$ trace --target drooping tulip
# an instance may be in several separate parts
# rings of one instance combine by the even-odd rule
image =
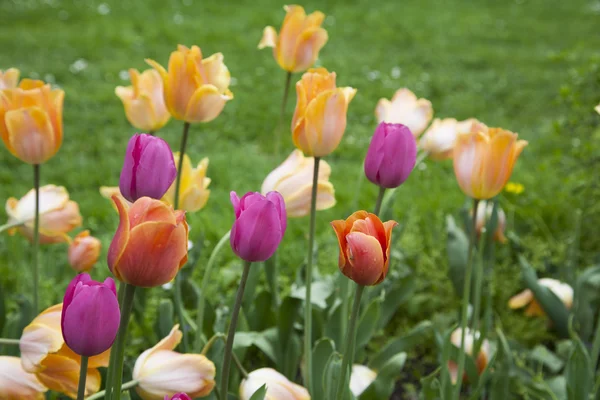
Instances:
[[[124,162],[120,177],[119,188],[124,198],[132,202],[145,196],[160,200],[175,180],[177,172],[172,152],[167,142],[160,138],[145,134],[136,134],[130,139],[126,150]]]
[[[240,400],[249,400],[256,391],[266,384],[266,395],[265,400],[310,400],[310,396],[308,392],[305,388],[290,381],[286,377],[275,370],[270,368],[261,368],[248,373],[248,377],[241,382],[239,390]]]
[[[352,370],[349,383],[350,389],[353,395],[357,398],[374,382],[377,376],[377,373],[365,366],[359,364],[355,364],[352,366]]]
[[[494,206],[493,202],[479,201],[476,214],[476,223],[475,221],[477,236],[479,237],[482,231],[491,219]],[[504,234],[506,226],[506,216],[503,210],[498,205],[497,212],[497,226],[493,236],[493,240],[503,243],[507,240]],[[471,215],[473,214],[473,210],[471,210]]]
[[[165,395],[164,400],[192,400],[190,396],[189,396],[185,393],[175,393],[177,394],[173,395],[170,399],[168,395]]]
[[[281,68],[291,73],[304,71],[313,65],[318,57],[319,52],[326,43],[328,39],[327,31],[321,26],[325,16],[322,12],[316,11],[309,15],[306,15],[304,8],[298,5],[287,5],[283,7],[287,13],[278,36],[276,30],[271,26],[264,27],[263,36],[258,46],[259,50],[268,47],[272,47],[274,57]]]
[[[233,95],[228,88],[231,80],[229,71],[223,62],[223,55],[219,53],[214,54],[207,58],[203,59],[201,51],[198,46],[187,47],[180,44],[177,50],[171,53],[168,67],[168,71],[154,60],[147,59],[146,62],[161,74],[164,84],[164,95],[167,108],[174,118],[190,123],[208,122],[216,118],[222,111],[227,101],[233,99]]]
[[[78,272],[82,272],[89,271],[97,261],[100,255],[101,248],[101,244],[100,240],[90,235],[90,231],[86,230],[78,234],[68,248],[68,259],[69,263],[74,270]]]
[[[183,161],[179,194],[179,209],[189,212],[193,212],[201,210],[207,203],[210,193],[209,186],[211,179],[206,177],[206,174],[209,162],[208,158],[203,158],[195,169],[193,168],[189,156],[185,153]],[[175,181],[162,199],[172,205],[174,204],[175,186]],[[179,165],[179,151],[174,154],[175,165]]]
[[[0,90],[9,89],[13,89],[17,87],[19,81],[20,71],[15,68],[10,68],[4,71],[0,69]]]
[[[488,340],[484,339],[481,344],[475,363],[477,368],[478,374],[481,374],[485,369],[488,363],[490,354],[490,348]],[[464,352],[470,356],[473,356],[473,354],[475,343],[480,337],[480,331],[473,332],[468,327],[465,332]],[[461,347],[461,341],[462,329],[459,327],[452,332],[450,340],[453,345],[460,349]],[[457,382],[458,366],[454,361],[448,361],[448,368],[453,382]],[[463,376],[463,380],[467,379],[466,372]]]
[[[460,187],[465,194],[474,199],[484,200],[494,197],[501,191],[511,175],[515,163],[522,150],[528,143],[523,140],[518,140],[518,135],[500,128],[490,128],[468,133],[460,133],[457,137],[453,153],[455,174]]]
[[[17,88],[7,88],[0,90],[0,135],[9,152],[24,162],[31,164],[41,164],[47,161],[56,154],[62,144],[63,130],[62,120],[64,91],[57,89],[52,90],[50,85],[38,80],[23,79]],[[9,78],[5,76],[2,80],[2,85],[12,85],[15,73],[8,70]]]
[[[82,218],[79,212],[79,206],[75,201],[69,200],[69,195],[66,189],[62,186],[46,185],[40,188],[39,196],[40,202],[39,216],[40,220],[39,233],[40,231],[40,243],[45,244],[65,242],[70,240],[66,234],[82,223]],[[35,190],[31,189],[25,196],[18,200],[12,197],[7,200],[6,205],[6,211],[9,217],[8,224],[23,224],[16,228],[8,232],[13,235],[16,230],[32,242],[34,228],[35,208]]]
[[[339,255],[339,268],[343,274],[360,285],[370,286],[381,283],[387,274],[389,263],[392,230],[398,223],[391,220],[384,223],[374,214],[363,211],[357,211],[345,220],[334,220],[331,224],[337,236],[340,250]]]
[[[453,118],[438,119],[436,118],[431,125],[423,135],[420,141],[420,145],[423,150],[427,152],[429,157],[435,160],[442,160],[452,158],[455,140],[459,133],[476,131],[488,129],[484,124],[473,118],[462,121],[458,121]]]
[[[336,149],[341,141],[346,127],[346,118],[348,106],[356,93],[356,89],[350,87],[336,88],[336,72],[329,73],[325,68],[317,68],[308,70],[296,84],[297,102],[291,126],[295,146],[308,156],[315,157],[322,157],[328,155]]]
[[[215,365],[202,354],[184,354],[178,353],[172,350],[181,342],[182,334],[177,324],[166,337],[153,347],[143,352],[138,358],[135,363],[132,375],[133,379],[139,382],[136,391],[143,400],[161,400],[178,392],[186,392],[189,397],[178,397],[182,400],[189,398],[203,397],[208,395],[212,390],[215,384]]]
[[[270,173],[265,179],[261,188],[261,193],[265,196],[268,192],[275,191],[280,193],[284,199],[288,217],[301,217],[309,214],[311,200],[314,162],[314,158],[310,157],[304,157],[301,151],[296,149],[288,157],[284,162]],[[317,188],[316,210],[324,210],[333,207],[336,203],[333,185],[329,181],[329,177],[331,173],[331,168],[327,162],[322,160],[319,166],[319,172]]]
[[[35,374],[29,373],[23,369],[20,358],[8,356],[0,356],[0,399],[5,400],[42,400],[45,398],[44,394],[48,389],[38,380]]]
[[[388,123],[382,122],[377,127],[371,141],[366,157],[364,165],[364,170],[367,177],[371,182],[384,188],[394,188],[400,186],[408,177],[415,166],[417,149],[415,139],[409,128],[401,124]]]
[[[408,126],[415,137],[418,137],[425,129],[433,117],[433,109],[430,101],[424,98],[418,99],[413,92],[406,88],[402,88],[397,90],[391,100],[383,98],[378,101],[375,112],[378,122],[399,123]]]
[[[287,218],[284,198],[277,192],[269,192],[264,196],[256,192],[248,192],[240,199],[236,193],[232,191],[230,197],[235,213],[235,221],[231,230],[230,241],[231,247],[235,254],[242,259],[249,262],[265,261],[273,255],[281,242],[287,226]]]
[[[514,296],[510,299],[508,304],[511,309],[517,309],[527,306],[525,313],[526,316],[544,316],[545,312],[539,303],[538,303],[530,289],[527,289]],[[542,278],[538,280],[538,284],[547,288],[550,290],[560,299],[567,309],[571,308],[573,304],[573,299],[574,293],[573,289],[569,284],[550,278]]]
[[[123,103],[128,121],[136,128],[145,131],[156,131],[163,127],[170,119],[170,115],[165,106],[163,87],[163,83],[160,73],[153,69],[146,70],[141,73],[136,69],[129,69],[129,74],[132,85],[127,87],[119,86],[115,90],[115,94],[120,98]]]

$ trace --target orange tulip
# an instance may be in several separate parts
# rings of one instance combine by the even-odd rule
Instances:
[[[0,399],[5,400],[43,400],[45,397],[43,393],[47,391],[46,387],[41,383],[35,375],[24,370],[21,364],[20,357],[0,356]]]
[[[62,117],[64,90],[51,90],[50,85],[38,80],[23,79],[20,83],[19,87],[0,90],[0,135],[8,150],[16,157],[29,164],[41,164],[50,159],[60,149],[63,134]],[[6,75],[4,81],[6,85]]]
[[[112,198],[118,209],[120,220],[119,226],[114,236],[108,251],[108,266],[115,277],[123,282],[142,287],[153,287],[165,284],[171,281],[187,260],[188,234],[188,226],[185,219],[185,213],[180,210],[176,210],[162,202],[148,197],[141,197],[130,206],[119,197],[114,194]]]
[[[363,211],[357,211],[345,220],[337,220],[330,223],[336,233],[340,249],[339,258],[339,268],[343,274],[360,285],[375,285],[383,281],[387,274],[389,262],[392,230],[398,223],[391,220],[384,223],[374,214]]]
[[[490,355],[490,346],[488,340],[484,339],[481,344],[479,352],[475,361],[478,373],[481,374],[487,366]],[[475,343],[480,337],[480,332],[476,331],[474,332],[467,328],[465,332],[464,352],[470,356],[473,356],[473,354]],[[451,343],[458,348],[461,349],[462,329],[457,327],[452,333],[450,339]],[[448,361],[448,367],[453,383],[457,382],[458,366],[454,361]],[[467,374],[463,373],[463,381],[467,381]]]
[[[529,289],[525,289],[525,290],[510,298],[508,305],[512,309],[518,309],[526,306],[525,313],[526,316],[544,316],[545,314],[544,310],[534,297],[533,292]],[[538,280],[538,284],[547,288],[560,299],[567,309],[571,309],[573,302],[574,290],[569,284],[550,278],[542,278]]]
[[[7,89],[12,89],[17,87],[19,79],[20,73],[19,69],[14,68],[10,68],[4,71],[0,70],[0,90]]]
[[[317,68],[307,71],[296,84],[297,102],[292,122],[293,141],[297,148],[301,150],[305,155],[313,157],[323,157],[334,151],[340,143],[346,127],[346,117],[348,106],[356,93],[356,89],[350,87],[336,88],[336,72],[329,73],[325,68]]]
[[[455,174],[460,187],[465,194],[475,199],[489,199],[497,195],[504,187],[511,175],[515,163],[523,148],[527,145],[527,141],[519,140],[517,134],[498,128],[490,128],[468,133],[462,133],[457,136],[453,153]]]
[[[164,95],[167,108],[174,118],[190,123],[203,122],[208,122],[216,118],[222,111],[227,101],[233,99],[233,94],[229,91],[230,77],[229,71],[223,62],[223,54],[217,53],[203,60],[199,46],[194,46],[190,49],[180,44],[177,51],[172,52],[169,60],[168,71],[155,61],[147,59],[147,63],[161,74],[164,84]]]
[[[90,270],[99,258],[101,249],[101,244],[100,240],[90,235],[89,231],[87,230],[78,234],[70,245],[68,251],[68,256],[69,264],[72,266],[74,270],[80,273]]]
[[[480,201],[477,206],[475,227],[478,238],[479,238],[483,230],[491,219],[494,206],[493,202]],[[497,207],[497,224],[496,229],[493,235],[493,240],[497,241],[504,244],[507,240],[504,234],[506,227],[506,215],[500,206]],[[473,209],[471,211],[471,217],[474,213]]]
[[[287,5],[283,7],[287,13],[278,36],[276,30],[271,26],[265,27],[262,38],[258,46],[259,50],[268,47],[272,47],[274,57],[281,68],[291,73],[304,71],[313,65],[317,58],[320,50],[326,43],[328,39],[328,34],[321,26],[325,16],[322,12],[317,11],[307,16],[303,7],[296,5]]]
[[[164,99],[163,86],[163,82],[160,74],[155,70],[151,69],[144,71],[140,74],[138,70],[130,68],[129,73],[132,85],[127,87],[119,86],[115,89],[115,94],[120,98],[123,103],[127,118],[133,126],[144,131],[156,131],[163,127],[170,119],[170,115],[166,108]]]

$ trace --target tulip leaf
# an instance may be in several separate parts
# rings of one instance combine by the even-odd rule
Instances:
[[[513,361],[512,358],[511,350],[501,329],[497,327],[496,331],[498,339],[498,344],[496,354],[496,359],[490,389],[490,400],[509,400],[513,398],[510,385],[510,375]]]
[[[251,266],[244,292],[243,301],[243,307],[246,311],[251,309],[256,298],[255,294],[262,270],[261,265],[256,264]]]
[[[338,348],[342,348],[344,342],[345,332],[342,332],[342,314],[342,303],[343,302],[339,301],[330,307],[330,314],[327,318],[325,324],[324,331],[324,335],[331,338],[338,347]],[[345,318],[348,320],[350,315],[348,313]]]
[[[577,279],[575,289],[574,303],[573,310],[578,333],[583,340],[590,340],[593,333],[595,316],[595,308],[591,305],[600,303],[600,288],[598,282],[600,278],[600,266],[595,266],[586,269]]]
[[[593,384],[593,369],[590,357],[585,346],[578,337],[574,337],[574,345],[566,365],[565,374],[567,385],[567,398],[570,400],[588,399],[588,397],[591,392]]]
[[[248,310],[248,322],[251,330],[258,331],[262,331],[276,324],[276,317],[272,307],[272,295],[267,291],[263,290],[256,295],[254,301]]]
[[[322,377],[325,394],[325,399],[336,399],[337,388],[342,377],[342,354],[333,351],[326,365],[324,373]],[[345,400],[350,399],[352,395],[351,395],[348,382],[349,380],[349,374],[346,374],[345,385],[347,389],[344,396],[342,398]]]
[[[374,355],[369,364],[369,368],[376,370],[380,370],[387,362],[393,356],[401,352],[405,352],[411,349],[415,346],[427,340],[427,338],[432,329],[432,323],[427,320],[421,322],[408,332],[400,337],[391,339],[378,353]]]
[[[439,368],[433,372],[429,375],[425,377],[420,380],[421,386],[421,390],[419,399],[424,400],[437,400],[444,397],[441,396],[441,386],[437,376],[439,374],[440,368]]]
[[[459,228],[452,216],[447,216],[446,219],[447,243],[447,252],[449,269],[448,274],[454,289],[457,296],[461,298],[463,293],[465,271],[468,261],[469,239],[462,229]]]
[[[318,381],[325,376],[325,370],[328,362],[335,349],[335,343],[329,338],[320,338],[313,347],[313,362],[312,375],[311,377],[314,382],[315,378]],[[325,394],[325,383],[313,385],[313,398],[318,399],[323,399]]]
[[[403,368],[407,358],[407,353],[401,352],[390,358],[378,373],[376,379],[366,389],[360,396],[360,400],[372,400],[389,399],[394,390],[395,383],[399,377]]]
[[[556,374],[562,370],[564,363],[561,359],[549,350],[543,345],[536,345],[528,354],[528,358],[533,361],[546,367],[552,374]]]
[[[380,296],[372,301],[362,314],[358,326],[356,336],[356,352],[359,352],[363,347],[367,345],[373,335],[376,331],[378,326],[378,322],[381,312],[381,306],[382,300]]]
[[[381,314],[378,323],[379,328],[382,329],[387,326],[390,321],[400,306],[410,298],[416,290],[417,286],[414,281],[414,275],[410,275],[402,279],[398,279],[389,290],[386,290],[384,300],[381,304]]]
[[[299,299],[291,297],[286,297],[282,302],[278,311],[277,326],[277,331],[278,337],[277,341],[278,347],[278,365],[283,366],[288,358],[288,348],[293,336],[293,325],[296,319],[301,303]]]
[[[250,400],[263,400],[265,399],[267,388],[265,383],[264,385],[260,387],[257,391],[254,392],[250,398]]]
[[[319,308],[324,309],[327,307],[327,298],[332,294],[333,290],[333,286],[331,282],[323,280],[319,280],[312,283],[311,294],[311,303]],[[306,287],[304,286],[293,288],[290,296],[298,299],[305,300]]]
[[[174,325],[174,305],[170,299],[162,299],[158,307],[158,316],[155,323],[155,330],[158,338],[162,338],[167,337]]]

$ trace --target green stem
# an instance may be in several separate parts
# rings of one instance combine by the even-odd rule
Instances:
[[[17,347],[20,343],[20,340],[18,339],[0,338],[0,345],[17,345]]]
[[[311,394],[313,393],[312,384],[312,309],[311,296],[312,286],[313,264],[313,254],[316,226],[316,206],[320,157],[314,157],[314,166],[312,186],[311,197],[310,222],[309,231],[308,256],[307,261],[305,283],[306,287],[305,302],[306,302],[305,311],[304,354],[306,362],[305,377],[305,383],[306,387]]]
[[[123,375],[123,365],[125,345],[125,339],[132,309],[135,291],[136,287],[129,284],[125,284],[123,303],[121,307],[121,314],[119,330],[113,347],[116,354],[114,359],[115,365],[114,370],[113,383],[112,387],[114,392],[112,398],[116,400],[120,400],[121,391],[115,389],[121,387]]]
[[[392,203],[396,192],[400,187],[396,187],[387,191],[382,202],[380,213],[382,214],[385,213],[390,206],[390,203]],[[425,160],[429,153],[423,150],[418,156],[415,163],[415,169]]]
[[[381,208],[385,193],[386,189],[387,188],[381,187],[380,187],[374,210],[374,214],[379,216]]]
[[[38,298],[39,276],[38,256],[39,242],[39,224],[40,220],[39,215],[39,208],[40,198],[39,194],[40,184],[40,164],[34,164],[34,179],[35,201],[33,244],[32,255],[33,263],[32,261],[33,275],[33,304],[32,304],[34,312],[38,313]]]
[[[361,298],[365,286],[357,284],[356,287],[354,302],[348,331],[346,333],[346,347],[342,362],[342,370],[337,389],[336,400],[342,400],[346,391],[348,390],[348,386],[346,383],[346,378],[348,374],[348,369],[352,362],[354,351],[356,332],[356,328],[360,306]]]
[[[485,247],[487,234],[483,231],[480,236],[477,261],[474,266],[475,278],[475,286],[473,314],[472,319],[473,333],[475,336],[475,332],[479,330],[480,320],[481,301],[481,297],[483,281],[484,270],[483,265],[483,254]],[[476,218],[476,210],[473,218],[477,219]]]
[[[233,345],[239,314],[241,307],[246,284],[250,270],[251,262],[245,260],[244,269],[238,289],[228,333],[224,357],[223,367],[221,381],[221,393],[224,398],[227,398],[229,373],[231,360],[233,351]]]
[[[462,378],[465,366],[465,343],[469,302],[470,300],[472,269],[472,258],[473,249],[476,238],[476,214],[473,214],[472,221],[472,226],[468,249],[468,259],[465,274],[465,278],[463,290],[463,295],[461,309],[461,342],[458,358],[457,381],[453,398],[460,399],[460,394],[462,383]],[[479,199],[473,199],[473,209],[476,211],[479,203]]]
[[[600,314],[599,314],[597,322],[596,331],[594,336],[591,354],[592,368],[593,371],[596,371],[598,367],[598,358],[600,355]]]
[[[104,391],[100,391],[86,398],[86,400],[94,400],[102,398],[106,396],[108,399],[108,392],[109,391],[105,390]],[[131,380],[131,381],[124,383],[121,387],[121,392],[132,388],[138,385],[139,382],[136,380]]]
[[[86,383],[88,364],[88,357],[82,355],[81,358],[80,372],[78,388],[77,396],[77,400],[84,400],[85,393],[86,389]]]
[[[217,333],[211,337],[203,348],[201,354],[206,356],[207,353],[217,340],[222,340],[226,342],[227,336],[222,333]],[[244,378],[247,379],[248,375],[247,371],[243,367],[240,361],[236,355],[232,351],[232,358],[238,369]]]
[[[152,130],[149,130],[147,133],[148,135],[155,136],[155,134],[156,132]]]
[[[106,377],[106,385],[105,390],[107,399],[110,400],[112,399],[115,368],[116,350],[115,352],[116,346],[113,344],[110,354],[109,360],[109,364]],[[120,282],[119,286],[118,295],[118,300],[120,308],[122,310],[124,300],[126,283]]]
[[[276,148],[275,149],[276,155],[278,155],[280,150],[281,141],[281,137],[283,130],[283,121],[284,121],[287,102],[289,95],[290,83],[291,85],[292,72],[287,71],[286,75],[286,79],[284,88],[284,92],[281,104],[281,107],[279,119],[276,132],[275,144]]]

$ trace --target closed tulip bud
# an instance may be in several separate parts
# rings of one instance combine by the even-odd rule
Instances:
[[[39,381],[35,375],[24,370],[21,364],[20,358],[8,356],[0,356],[0,399],[5,400],[41,400],[45,399],[44,394],[48,389]]]
[[[40,204],[39,214],[40,224],[39,228],[41,244],[46,244],[66,242],[70,240],[67,233],[82,224],[82,218],[79,212],[79,207],[76,202],[69,200],[69,194],[63,186],[45,185],[40,188],[39,196]],[[8,224],[23,224],[17,228],[9,230],[12,235],[17,230],[32,242],[34,229],[35,207],[35,190],[31,189],[22,199],[9,198],[6,203],[6,211],[9,217]]]
[[[517,134],[498,128],[491,128],[469,133],[460,133],[457,137],[453,153],[455,174],[460,187],[465,194],[472,198],[482,200],[489,199],[497,195],[503,188],[511,176],[514,165],[523,148],[527,145],[527,141],[519,140]]]
[[[337,236],[340,249],[339,258],[339,268],[343,274],[360,285],[376,285],[383,281],[388,271],[390,252],[392,230],[398,223],[391,220],[384,223],[374,214],[363,211],[357,211],[345,220],[334,220],[331,224]]]
[[[172,152],[167,142],[160,138],[145,134],[136,134],[129,141],[127,148],[123,167],[120,177],[119,188],[124,198],[132,202],[144,196],[159,199],[163,197],[175,179],[177,173]]]
[[[418,137],[425,129],[433,117],[433,110],[431,102],[425,98],[418,99],[413,92],[406,88],[402,88],[396,91],[391,101],[383,98],[378,101],[375,112],[378,122],[397,123],[405,125],[408,127],[415,137]]]
[[[478,131],[488,129],[484,124],[473,118],[462,121],[458,121],[453,118],[448,118],[440,120],[436,118],[428,129],[423,135],[420,141],[421,148],[428,153],[429,157],[435,160],[442,160],[452,158],[455,140],[459,133]]]
[[[383,122],[378,125],[371,141],[366,157],[364,165],[365,174],[371,182],[384,188],[394,188],[400,186],[408,177],[415,166],[417,149],[415,140],[409,128],[404,125]]]
[[[163,86],[161,75],[157,71],[152,69],[146,70],[141,73],[135,69],[130,69],[129,73],[132,85],[127,87],[119,86],[115,89],[115,94],[120,98],[123,103],[128,121],[136,128],[145,131],[156,131],[163,127],[170,119],[170,115],[166,108],[164,99]]]
[[[258,46],[259,50],[266,47],[272,47],[274,57],[281,68],[291,73],[304,71],[313,65],[317,58],[320,50],[326,43],[328,39],[327,31],[321,27],[323,21],[326,16],[321,12],[317,11],[307,16],[303,7],[296,5],[287,5],[283,7],[287,13],[278,36],[276,30],[271,26],[265,27],[262,38]]]
[[[484,201],[480,201],[477,206],[476,219],[476,228],[477,236],[479,237],[489,221],[491,220],[494,206],[494,204]],[[493,236],[493,240],[503,243],[507,240],[504,234],[506,226],[506,216],[503,210],[498,205],[497,210],[497,226]],[[473,210],[471,210],[471,215],[473,215]]]
[[[139,356],[135,363],[132,376],[139,383],[135,390],[143,400],[164,400],[178,391],[180,397],[173,397],[173,399],[182,400],[207,396],[212,390],[215,384],[215,365],[202,354],[183,354],[172,351],[181,341],[182,333],[176,325],[167,336],[152,348],[145,351]],[[189,395],[181,393],[182,390]]]
[[[485,369],[489,361],[490,351],[490,346],[488,340],[484,339],[481,344],[475,362],[478,374],[481,374]],[[480,331],[473,332],[468,327],[465,332],[464,352],[470,356],[473,356],[473,354],[475,343],[480,337]],[[453,345],[460,349],[461,348],[462,330],[460,327],[452,332],[450,340]],[[448,366],[452,381],[455,383],[457,381],[458,367],[454,361],[449,361]],[[463,376],[463,381],[467,380],[466,372]]]
[[[168,395],[165,395],[164,400],[192,400],[190,396],[189,396],[185,393],[175,393],[177,394],[173,395],[170,399]]]
[[[265,261],[273,255],[281,242],[287,226],[287,218],[284,198],[277,192],[269,192],[265,196],[255,192],[249,192],[240,199],[236,193],[232,191],[230,197],[235,213],[235,221],[231,229],[230,242],[232,249],[237,256],[246,261],[252,262]]]
[[[4,71],[0,69],[0,90],[8,89],[12,89],[17,88],[20,74],[20,72],[18,69],[14,68],[10,68]]]
[[[63,132],[62,118],[64,94],[63,90],[51,90],[50,85],[38,80],[23,79],[17,88],[6,88],[0,91],[0,135],[9,152],[24,162],[31,164],[41,164],[47,161],[56,154],[62,144]],[[7,80],[6,75],[0,79],[2,85],[12,85],[14,81],[14,74],[9,71],[5,73],[10,75]]]
[[[544,316],[545,312],[535,298],[531,290],[527,289],[514,296],[510,299],[508,304],[511,309],[517,309],[527,306],[525,313],[526,316]],[[573,302],[573,297],[574,293],[573,289],[569,284],[550,278],[543,278],[538,280],[539,285],[547,288],[560,299],[567,309],[571,309]]]
[[[265,196],[268,192],[275,191],[280,193],[284,199],[288,217],[301,217],[310,214],[310,207],[313,182],[314,157],[304,157],[301,151],[296,149],[290,155],[285,161],[268,175],[262,184],[261,191]],[[316,210],[324,210],[333,207],[336,203],[333,186],[329,181],[329,177],[332,171],[329,165],[323,159],[320,163],[317,189]]]
[[[374,382],[377,376],[376,372],[363,365],[356,364],[352,366],[351,376],[349,384],[352,394],[357,398]]]
[[[203,59],[200,48],[196,46],[189,48],[180,44],[177,50],[172,52],[169,60],[168,71],[155,61],[149,59],[145,61],[161,74],[164,85],[164,95],[167,108],[174,118],[190,123],[208,122],[216,118],[222,111],[227,101],[233,99],[233,95],[228,88],[231,80],[229,71],[223,62],[223,55],[219,52],[207,58]]]
[[[201,210],[207,203],[210,193],[208,189],[211,179],[206,177],[207,170],[209,162],[208,158],[202,159],[194,169],[190,159],[185,153],[182,166],[180,187],[179,194],[179,209],[189,212],[193,212]],[[174,206],[175,185],[175,181],[162,199],[169,203]],[[175,164],[179,166],[179,152],[174,153]]]
[[[89,231],[85,230],[77,235],[69,246],[68,253],[68,259],[69,263],[74,270],[78,272],[82,272],[89,271],[97,261],[100,255],[101,245],[100,240],[90,235]]]
[[[305,388],[290,381],[286,377],[275,370],[270,368],[261,368],[248,373],[248,377],[241,382],[239,390],[240,400],[249,400],[255,392],[266,384],[266,393],[265,400],[310,400],[311,398],[308,392]]]
[[[322,157],[328,155],[336,149],[341,141],[346,127],[346,118],[348,106],[356,93],[356,89],[350,87],[336,88],[336,73],[330,73],[324,68],[309,69],[296,84],[297,102],[291,126],[295,146],[308,156],[315,157]]]

